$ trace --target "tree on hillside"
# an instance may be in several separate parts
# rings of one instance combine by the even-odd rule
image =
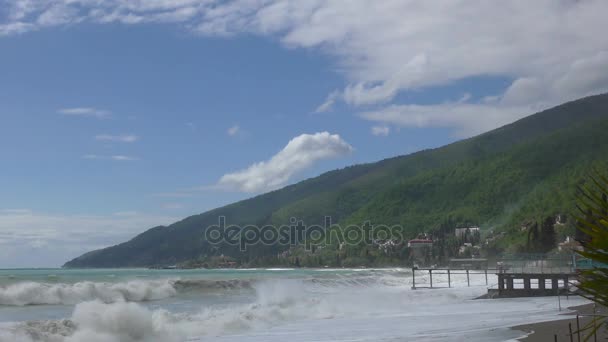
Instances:
[[[592,268],[580,271],[579,274],[579,284],[578,288],[583,292],[583,296],[603,306],[608,306],[608,202],[606,194],[608,194],[608,178],[597,173],[596,176],[592,176],[587,184],[580,187],[579,191],[578,202],[579,217],[577,217],[577,221],[578,229],[584,234],[585,238],[579,241],[585,249],[576,252],[581,256],[592,260],[594,264]],[[595,329],[601,326],[596,324]],[[591,325],[589,329],[594,329]]]
[[[539,249],[539,236],[538,223],[535,222],[532,226],[528,228],[527,243],[527,244],[526,248],[528,252],[537,252]]]
[[[581,230],[581,225],[577,222],[575,234],[575,240],[581,242],[585,241],[589,241],[590,237]],[[591,210],[587,209],[584,216],[586,221],[590,222],[593,222],[593,214]]]
[[[540,246],[543,252],[548,252],[555,248],[556,244],[556,234],[554,226],[555,226],[555,220],[553,216],[548,216],[544,221],[541,228],[540,242]]]

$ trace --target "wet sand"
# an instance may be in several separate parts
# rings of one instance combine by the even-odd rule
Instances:
[[[538,323],[522,325],[513,327],[512,329],[530,333],[527,337],[523,337],[518,341],[529,342],[548,342],[556,340],[554,335],[557,335],[557,341],[570,342],[569,331],[569,323],[571,324],[574,335],[572,341],[578,341],[576,314],[593,314],[593,305],[589,304],[580,306],[568,308],[574,312],[565,314],[563,319]],[[597,341],[604,341],[608,340],[608,331],[605,326],[597,331]],[[591,317],[580,317],[579,321],[581,329],[593,321]],[[596,314],[608,315],[608,310],[602,307],[597,307]],[[585,341],[586,332],[581,332],[581,341]],[[588,341],[594,341],[593,337]]]

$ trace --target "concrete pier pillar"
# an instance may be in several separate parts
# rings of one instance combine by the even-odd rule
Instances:
[[[509,290],[513,290],[514,288],[514,283],[513,278],[510,277],[506,279],[507,283],[507,289]]]
[[[528,277],[524,277],[523,282],[524,280],[524,289],[526,290],[530,290],[531,288],[531,279]]]
[[[552,283],[552,290],[557,291],[559,287],[558,280],[557,278],[553,278],[551,279]]]

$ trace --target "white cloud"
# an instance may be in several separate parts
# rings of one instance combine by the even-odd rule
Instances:
[[[99,141],[117,142],[121,142],[130,143],[135,142],[140,139],[139,138],[138,136],[130,134],[120,135],[113,135],[103,134],[95,136],[95,139]]]
[[[0,37],[5,36],[24,33],[33,30],[35,27],[35,25],[27,23],[19,22],[11,22],[13,23],[4,24],[0,24]]]
[[[177,221],[179,217],[163,216],[131,212],[118,213],[111,215],[64,215],[33,212],[28,210],[27,212],[14,212],[0,211],[0,264],[4,267],[57,267],[70,259],[90,250],[105,247],[122,242],[149,228],[160,225],[166,225]]]
[[[92,117],[100,119],[106,118],[110,116],[111,112],[104,110],[86,107],[78,107],[74,108],[66,108],[58,110],[59,113],[68,116]]]
[[[366,112],[359,114],[363,119],[384,124],[390,124],[403,127],[414,127],[418,128],[435,127],[457,128],[454,134],[459,137],[469,137],[489,130],[498,126],[504,125],[523,117],[536,110],[532,107],[478,104],[469,104],[458,102],[433,105],[394,105],[382,108],[378,110]]]
[[[104,155],[88,154],[83,156],[84,159],[99,160],[103,160],[124,161],[133,161],[138,160],[138,158],[129,156],[121,155]]]
[[[322,113],[327,112],[332,110],[334,105],[338,99],[340,99],[342,95],[340,91],[336,90],[335,90],[328,95],[324,103],[321,104],[315,111],[315,113]]]
[[[502,101],[484,101],[478,106],[472,107],[476,112],[488,108],[493,112],[511,113],[513,108],[540,108],[608,90],[608,41],[601,32],[608,32],[608,23],[605,19],[608,8],[608,0],[563,1],[548,0],[495,2],[482,0],[426,1],[411,0],[354,1],[290,0],[169,0],[147,1],[115,0],[7,0],[8,17],[0,26],[0,34],[7,35],[54,26],[89,22],[96,23],[119,22],[127,24],[174,22],[202,35],[217,36],[252,34],[270,37],[291,48],[315,49],[334,58],[337,70],[343,75],[347,83],[342,91],[330,93],[317,111],[328,111],[336,101],[343,101],[353,106],[388,106],[377,110],[394,110],[396,94],[450,83],[467,78],[481,76],[498,76],[513,80],[511,87],[499,96]],[[445,110],[445,105],[434,104],[416,111],[433,116],[425,121],[433,125],[467,131],[467,127],[459,126],[462,121],[431,110]],[[491,124],[482,116],[483,127],[492,128],[531,112],[513,114],[510,119]],[[455,112],[465,108],[456,103]]]
[[[235,125],[227,129],[227,134],[230,136],[234,136],[239,133],[240,129],[240,127],[239,125]]]
[[[390,127],[386,126],[372,126],[371,128],[371,132],[373,135],[380,136],[388,136],[390,133]]]
[[[303,134],[294,138],[279,152],[268,160],[253,164],[246,169],[222,176],[216,187],[246,192],[260,192],[276,189],[286,184],[292,176],[321,160],[344,156],[352,152],[353,148],[338,135],[325,132],[311,134]]]

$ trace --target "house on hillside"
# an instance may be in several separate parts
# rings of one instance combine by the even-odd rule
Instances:
[[[580,243],[569,236],[567,236],[565,240],[562,242],[558,244],[558,250],[561,251],[574,251],[578,250],[579,251],[583,250],[583,248]]]
[[[433,240],[426,236],[419,236],[418,238],[414,239],[408,241],[408,247],[410,250],[410,259],[416,261],[425,262],[429,260],[431,256],[431,252],[433,244]]]
[[[457,239],[464,239],[467,235],[470,236],[481,233],[480,232],[480,228],[476,226],[471,226],[473,227],[456,228],[455,231],[455,235]]]

